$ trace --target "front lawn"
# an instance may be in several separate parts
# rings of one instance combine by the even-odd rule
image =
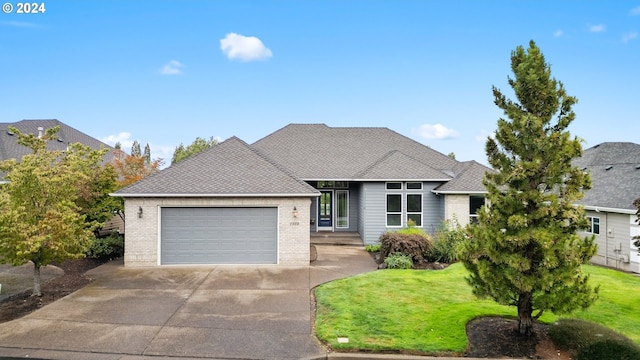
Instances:
[[[516,308],[497,305],[491,301],[476,300],[464,279],[466,271],[461,264],[455,264],[445,269],[436,271],[396,270],[376,271],[322,285],[316,291],[317,306],[316,335],[335,349],[384,350],[400,350],[424,353],[462,353],[466,347],[465,323],[474,318],[487,315],[516,316]],[[599,267],[586,266],[594,284],[601,284],[600,298],[596,304],[584,311],[577,312],[571,316],[600,323],[621,332],[640,345],[640,313],[631,307],[640,303],[640,278]],[[545,314],[540,320],[544,322],[552,322],[558,319],[552,314]],[[348,342],[339,342],[337,338],[348,338]]]

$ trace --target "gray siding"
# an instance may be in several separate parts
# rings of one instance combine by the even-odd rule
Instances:
[[[444,201],[442,196],[437,196],[430,191],[441,183],[429,182],[423,183],[423,190],[417,190],[387,191],[384,182],[364,182],[362,188],[360,202],[360,211],[359,232],[365,244],[373,244],[377,242],[381,234],[388,230],[393,230],[399,228],[386,228],[386,193],[399,193],[403,194],[412,193],[421,193],[423,197],[423,228],[426,232],[431,233],[435,232],[444,218]],[[406,210],[406,202],[403,196],[403,210]]]
[[[592,258],[592,262],[598,264],[627,271],[640,272],[640,263],[636,262],[637,257],[633,256],[632,251],[637,251],[631,246],[632,241],[631,228],[633,226],[634,215],[604,212],[587,211],[587,216],[598,217],[600,220],[600,234],[595,236],[595,240],[598,246],[597,254]],[[622,261],[622,257],[630,258],[629,262]],[[580,235],[587,236],[592,234],[581,232]]]

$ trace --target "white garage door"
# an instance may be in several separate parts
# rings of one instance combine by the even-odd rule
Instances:
[[[254,207],[250,208],[205,208],[201,207],[189,208],[170,208],[161,208],[161,264],[277,264],[277,208]]]

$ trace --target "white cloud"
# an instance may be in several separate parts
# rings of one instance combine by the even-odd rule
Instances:
[[[121,132],[116,135],[109,135],[100,139],[103,142],[113,147],[118,141],[121,145],[122,149],[128,152],[133,144],[133,140],[131,138],[131,133],[127,132]]]
[[[161,70],[161,74],[166,75],[177,75],[182,74],[182,69],[184,66],[183,64],[176,60],[172,60],[165,64]]]
[[[246,36],[234,33],[230,33],[220,40],[220,48],[227,58],[234,60],[249,61],[264,60],[270,58],[272,54],[271,50],[266,47],[258,37]]]
[[[560,30],[556,30],[553,35],[555,37],[559,37],[563,36],[564,33],[563,30],[559,29]]]
[[[441,124],[437,124],[433,125],[429,124],[423,124],[418,128],[413,131],[425,139],[446,139],[455,138],[459,136],[458,132],[452,129],[450,129]]]
[[[637,38],[638,37],[638,33],[636,32],[630,32],[632,33],[627,33],[623,34],[622,39],[623,42],[625,43],[629,41]]]
[[[593,25],[589,26],[589,32],[596,33],[604,32],[606,29],[605,25],[603,24],[599,24],[597,25]]]
[[[635,16],[639,16],[640,14],[640,6],[636,7],[630,10],[630,15]]]

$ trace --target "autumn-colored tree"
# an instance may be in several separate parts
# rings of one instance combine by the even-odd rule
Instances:
[[[186,147],[181,143],[174,151],[171,163],[172,165],[177,163],[189,157],[199,153],[205,150],[215,146],[217,144],[217,140],[213,136],[208,139],[209,140],[198,137],[191,144]]]
[[[118,185],[116,172],[112,164],[104,164],[104,156],[109,150],[106,148],[99,150],[94,150],[87,146],[79,143],[69,144],[64,161],[70,165],[72,170],[87,175],[86,181],[79,182],[77,186],[77,197],[75,202],[81,210],[90,226],[100,228],[108,220],[112,217],[115,212],[122,209],[122,200],[108,195],[117,190]]]
[[[93,235],[92,231],[97,222],[93,221],[89,224],[77,203],[79,193],[88,188],[87,184],[91,178],[85,170],[92,167],[82,163],[85,155],[91,158],[100,156],[103,152],[85,151],[72,145],[70,151],[52,151],[47,149],[46,141],[55,139],[59,128],[47,129],[41,137],[30,134],[23,134],[17,129],[10,126],[9,131],[17,135],[19,144],[29,147],[33,152],[24,156],[21,160],[11,159],[0,162],[0,170],[4,172],[7,183],[0,185],[0,261],[17,266],[31,261],[34,266],[34,286],[33,295],[40,296],[40,268],[51,263],[84,256]]]
[[[112,164],[118,177],[118,183],[119,187],[124,187],[134,183],[158,171],[163,164],[163,160],[159,158],[148,162],[147,158],[144,154],[136,155],[128,155],[123,150],[115,149]]]
[[[572,107],[578,100],[567,94],[562,83],[551,77],[550,68],[539,48],[531,41],[527,50],[520,46],[511,54],[511,68],[516,78],[508,78],[517,100],[509,100],[494,86],[495,103],[509,119],[499,119],[495,137],[487,139],[486,148],[489,162],[496,171],[485,174],[484,184],[487,189],[487,204],[479,213],[478,224],[469,228],[471,237],[461,245],[459,256],[470,274],[467,279],[477,297],[494,299],[498,303],[517,307],[519,333],[530,336],[533,332],[533,319],[538,317],[546,310],[561,314],[589,306],[597,298],[597,289],[591,287],[581,267],[597,252],[593,237],[581,237],[576,233],[587,226],[584,210],[575,204],[591,186],[589,174],[572,165],[572,160],[582,155],[581,139],[571,137],[567,129],[575,117]]]

